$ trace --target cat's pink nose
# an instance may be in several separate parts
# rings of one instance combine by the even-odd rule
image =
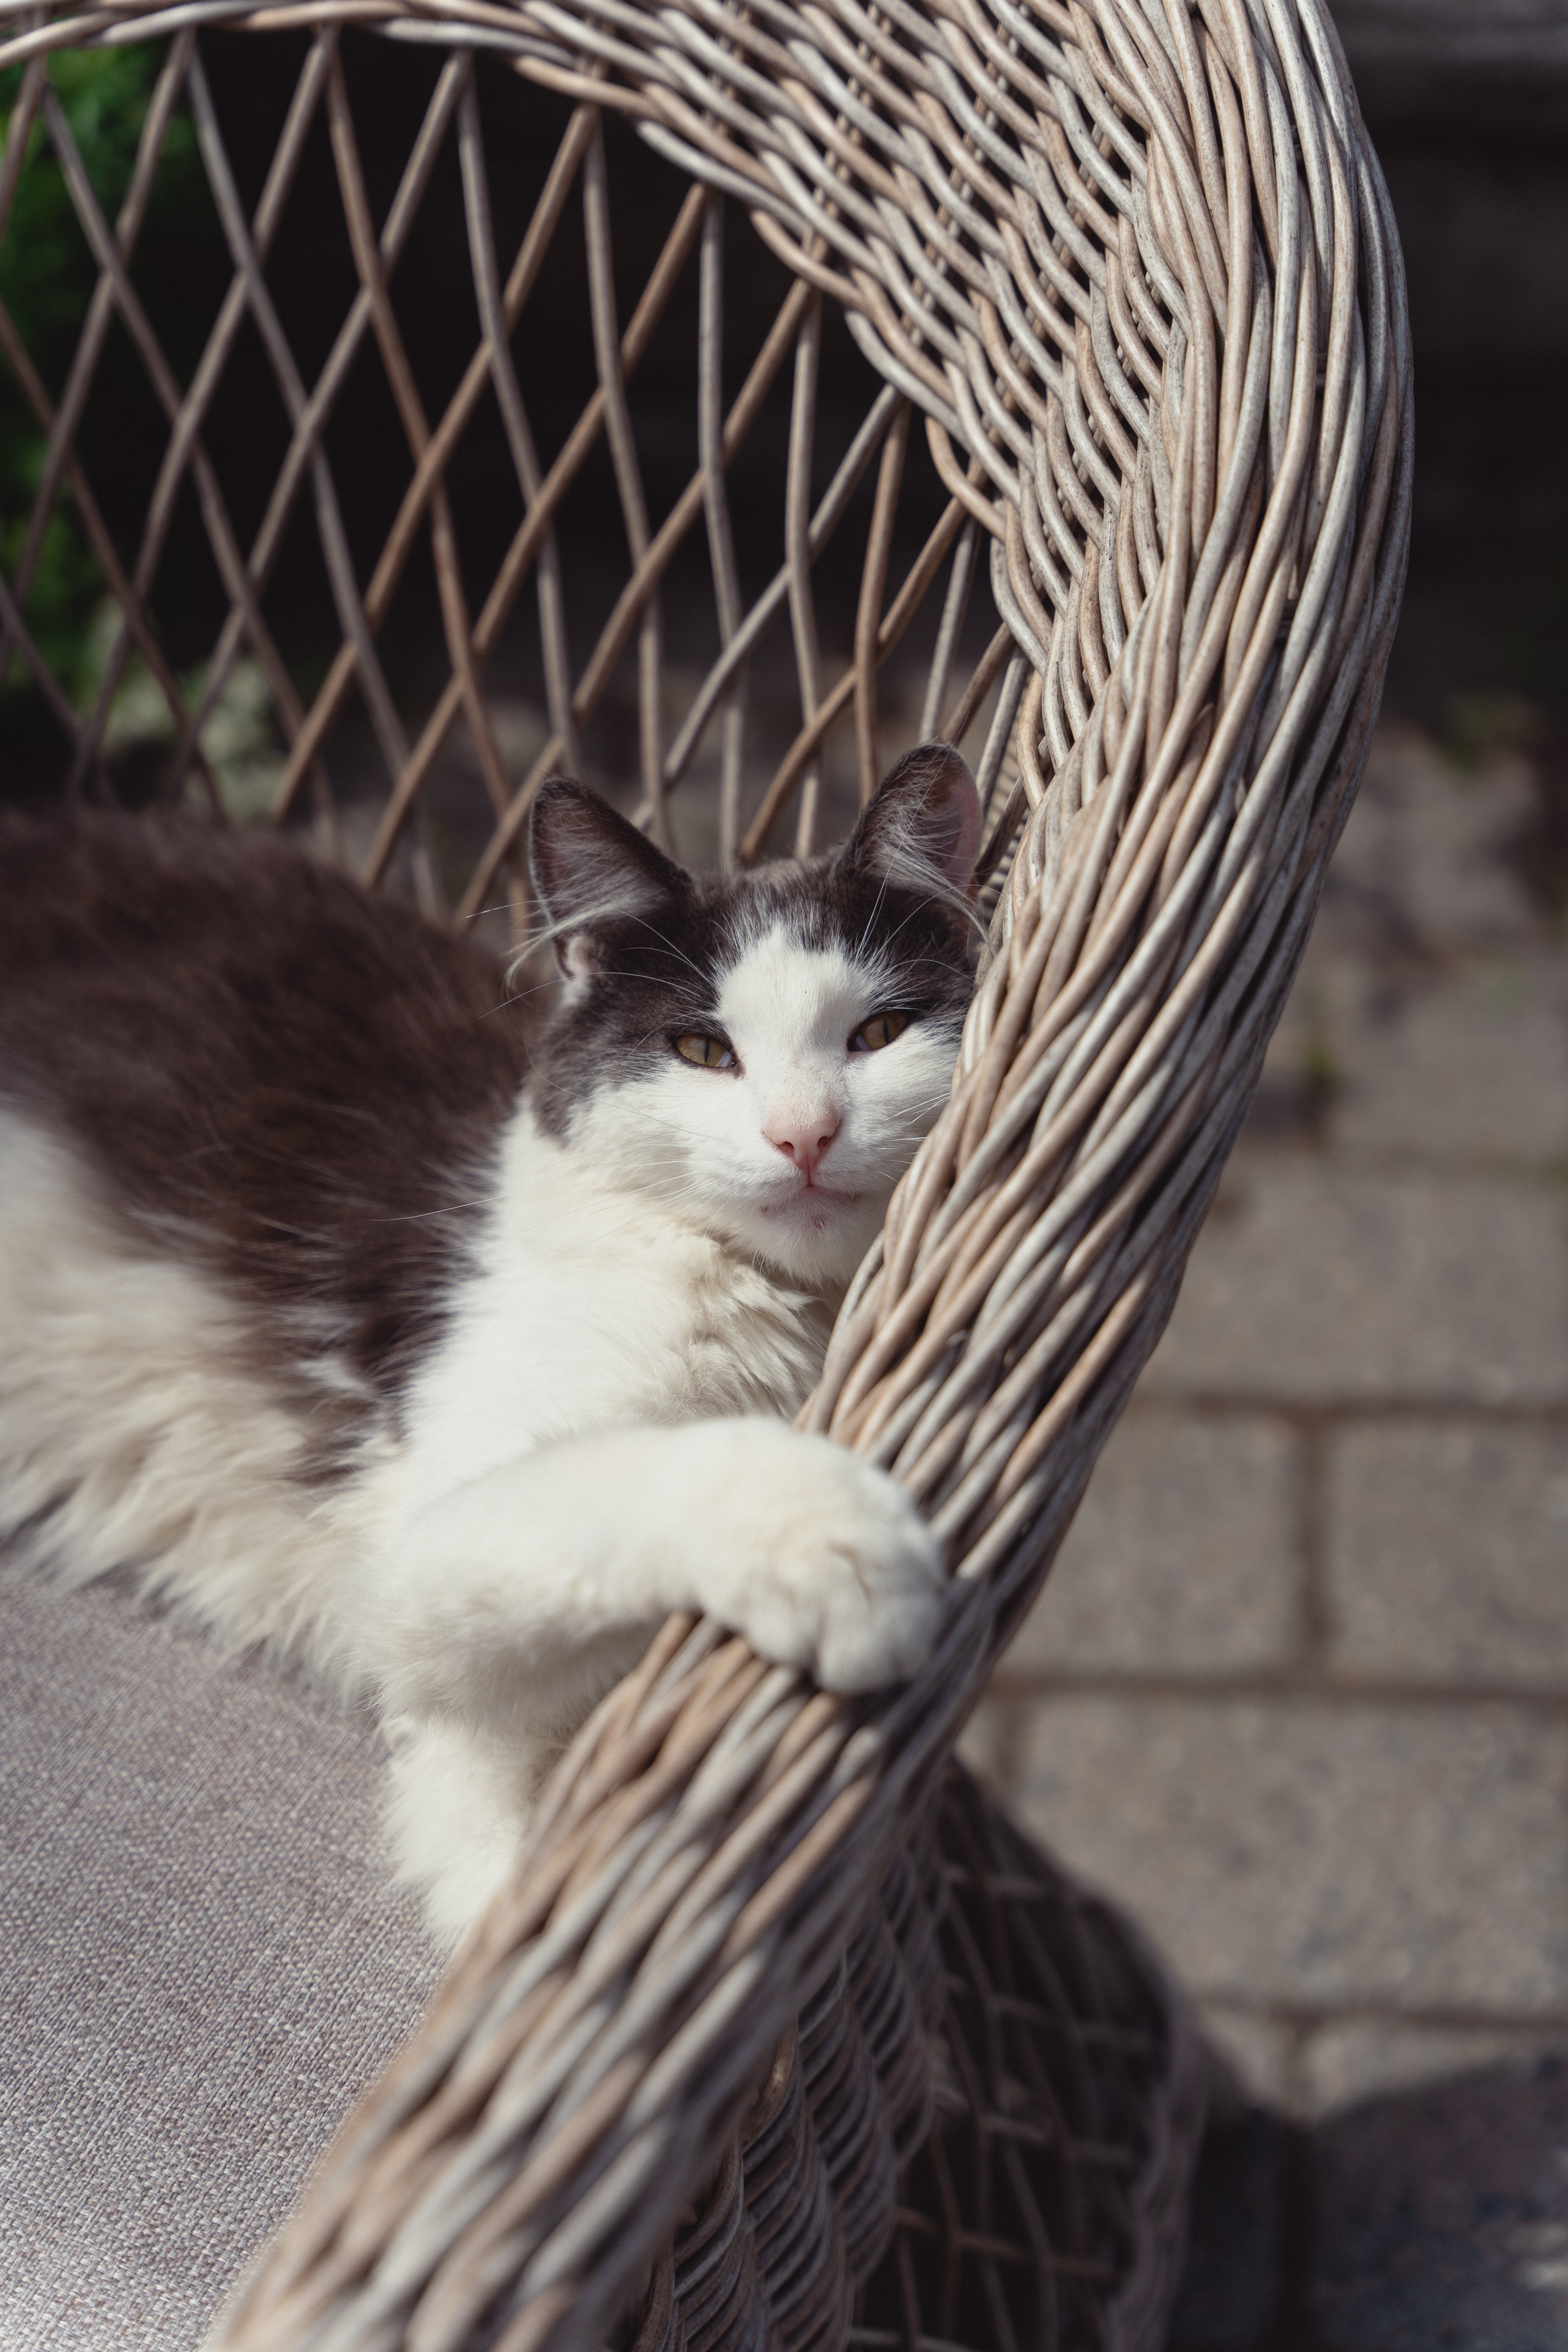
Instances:
[[[765,1123],[763,1132],[769,1141],[804,1172],[809,1183],[838,1129],[839,1120],[831,1111],[822,1110],[808,1118],[780,1117]]]

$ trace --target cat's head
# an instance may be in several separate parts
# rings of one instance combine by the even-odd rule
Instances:
[[[973,931],[969,887],[981,826],[976,789],[958,752],[936,743],[909,753],[890,772],[840,851],[809,862],[782,861],[732,879],[689,874],[583,786],[555,778],[542,786],[532,816],[531,865],[563,974],[562,1003],[539,1049],[531,1094],[540,1123],[620,1184],[654,1192],[729,1242],[809,1284],[845,1280],[879,1231],[891,1190],[946,1098],[971,988]]]

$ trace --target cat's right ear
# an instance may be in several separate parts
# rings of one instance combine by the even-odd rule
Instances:
[[[654,922],[688,887],[685,873],[615,810],[579,782],[562,777],[548,777],[539,787],[531,819],[530,856],[534,887],[553,940],[561,969],[568,979],[589,980],[600,970],[599,945],[608,929],[629,919]]]

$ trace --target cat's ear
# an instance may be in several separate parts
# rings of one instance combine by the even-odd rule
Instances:
[[[965,761],[954,747],[935,741],[911,750],[890,770],[862,814],[842,856],[900,887],[942,898],[968,897],[973,887],[973,870],[980,845],[982,813],[977,791]]]
[[[654,922],[689,886],[685,873],[615,810],[581,784],[562,777],[548,777],[539,787],[531,819],[530,856],[534,887],[552,934],[561,968],[569,978],[589,978],[598,968],[598,941],[611,926],[639,918]]]

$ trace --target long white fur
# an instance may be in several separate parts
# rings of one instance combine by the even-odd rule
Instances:
[[[322,1502],[300,1478],[310,1438],[309,1416],[245,1367],[243,1316],[194,1269],[162,1250],[135,1248],[99,1201],[94,1184],[66,1147],[0,1104],[0,1529],[30,1565],[74,1585],[125,1566],[140,1571],[143,1583],[236,1643],[307,1649],[318,1668],[339,1668],[336,1645],[319,1602],[342,1551],[342,1499]]]
[[[877,1006],[882,973],[844,954],[804,950],[780,928],[748,944],[722,984],[718,1011],[739,1061],[732,1072],[671,1060],[651,1081],[593,1090],[565,1144],[540,1132],[525,1100],[506,1130],[489,1209],[446,1335],[414,1381],[398,1420],[374,1418],[352,1474],[326,1490],[302,1482],[310,1410],[244,1369],[241,1312],[179,1257],[128,1239],[63,1145],[12,1113],[0,1118],[0,1511],[44,1565],[78,1581],[121,1564],[237,1642],[266,1641],[374,1698],[395,1746],[393,1816],[403,1870],[422,1881],[437,1931],[458,1935],[504,1876],[548,1763],[673,1607],[701,1609],[833,1689],[868,1688],[913,1670],[933,1639],[943,1591],[937,1548],[902,1492],[879,1472],[786,1423],[815,1379],[836,1296],[880,1221],[890,1187],[945,1094],[952,1049],[917,1024],[880,1053],[850,1053],[849,1039]],[[831,1136],[812,1187],[775,1139],[797,1130]]]

